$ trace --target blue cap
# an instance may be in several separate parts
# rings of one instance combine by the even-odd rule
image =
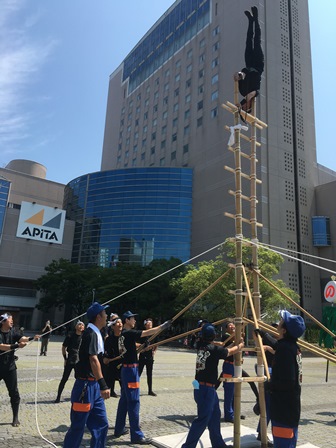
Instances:
[[[290,335],[291,336],[296,339],[303,335],[304,332],[306,328],[305,323],[302,317],[298,315],[293,315],[289,312],[286,310],[281,310],[279,313],[282,319],[283,319],[287,330]]]
[[[122,319],[123,323],[125,320],[138,315],[139,314],[132,313],[131,311],[127,311],[123,314]]]
[[[207,323],[208,323],[210,322],[206,319],[200,319],[197,323],[197,327],[201,327],[203,325]]]
[[[93,302],[91,306],[88,309],[86,315],[87,313],[87,317],[89,320],[90,321],[96,317],[100,312],[108,308],[110,306],[108,305],[102,305],[97,302]]]
[[[206,341],[212,341],[215,339],[216,333],[215,328],[212,324],[208,323],[206,323],[202,326],[201,335],[202,333],[202,338]]]

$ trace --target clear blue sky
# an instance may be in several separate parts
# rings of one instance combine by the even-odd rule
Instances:
[[[43,164],[47,167],[47,178],[65,184],[80,175],[100,169],[109,76],[154,22],[173,4],[173,0],[68,0],[0,0],[0,164],[3,168],[10,160],[19,158],[33,160]],[[333,149],[334,143],[333,132],[333,107],[335,93],[332,88],[336,74],[336,24],[336,0],[309,0],[314,86],[317,150],[318,162],[336,170],[336,160]]]

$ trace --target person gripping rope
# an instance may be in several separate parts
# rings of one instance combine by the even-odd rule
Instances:
[[[108,428],[108,420],[104,400],[110,398],[110,391],[102,375],[100,359],[104,351],[103,339],[101,335],[100,331],[106,324],[107,319],[106,310],[107,306],[94,302],[87,310],[87,316],[89,323],[83,334],[79,352],[79,360],[75,367],[75,375],[76,379],[71,396],[71,425],[65,436],[63,448],[79,448],[83,437],[85,427],[86,425],[92,435],[90,446],[92,448],[101,448],[105,447]]]
[[[16,363],[15,350],[19,348],[24,348],[30,340],[39,338],[38,334],[33,338],[23,336],[15,331],[13,327],[13,316],[9,313],[5,313],[0,316],[0,381],[4,380],[10,397],[10,401],[13,415],[12,426],[17,428],[20,424],[18,416],[19,412],[20,398],[17,379],[17,368]]]
[[[121,384],[122,388],[117,411],[114,434],[116,438],[128,433],[125,427],[127,412],[129,417],[130,429],[131,443],[140,444],[147,444],[151,442],[151,439],[145,437],[139,425],[140,400],[138,360],[136,345],[137,342],[143,342],[141,339],[163,330],[170,328],[172,321],[167,321],[159,326],[146,330],[134,330],[136,322],[135,317],[138,315],[128,311],[123,314],[122,319],[124,327],[123,331],[119,339],[119,353],[122,357]]]
[[[119,338],[121,334],[123,327],[122,321],[117,314],[113,314],[113,320],[110,319],[109,331],[109,335],[104,343],[103,374],[107,384],[111,391],[110,393],[111,397],[118,398],[118,395],[115,391],[115,382],[118,381],[121,389],[121,359],[113,359],[119,356]]]
[[[194,398],[197,405],[197,418],[193,421],[186,439],[181,448],[195,448],[206,428],[208,427],[211,444],[211,446],[218,448],[223,448],[227,446],[221,435],[220,420],[221,415],[218,396],[216,390],[216,385],[218,374],[218,364],[220,359],[224,359],[235,354],[245,346],[242,338],[239,344],[229,348],[220,347],[213,344],[216,333],[213,325],[208,323],[202,326],[201,335],[201,339],[197,351],[195,379],[193,383],[194,387]]]

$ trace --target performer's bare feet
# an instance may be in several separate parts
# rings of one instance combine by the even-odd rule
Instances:
[[[248,17],[249,20],[253,20],[253,18],[250,12],[251,11],[246,10],[245,12],[244,10],[244,14]]]
[[[258,10],[256,6],[252,6],[254,7],[251,7],[252,15],[253,15],[253,19],[256,19],[254,20],[258,19]]]
[[[20,426],[20,422],[19,422],[18,418],[14,418],[12,424],[13,427],[18,427]]]

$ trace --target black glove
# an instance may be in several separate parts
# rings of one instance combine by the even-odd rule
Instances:
[[[259,329],[254,329],[254,333],[258,336],[259,334],[262,338],[265,334],[266,333],[262,330],[258,328]]]
[[[169,320],[160,325],[160,327],[162,331],[170,328],[172,324],[172,320]]]

